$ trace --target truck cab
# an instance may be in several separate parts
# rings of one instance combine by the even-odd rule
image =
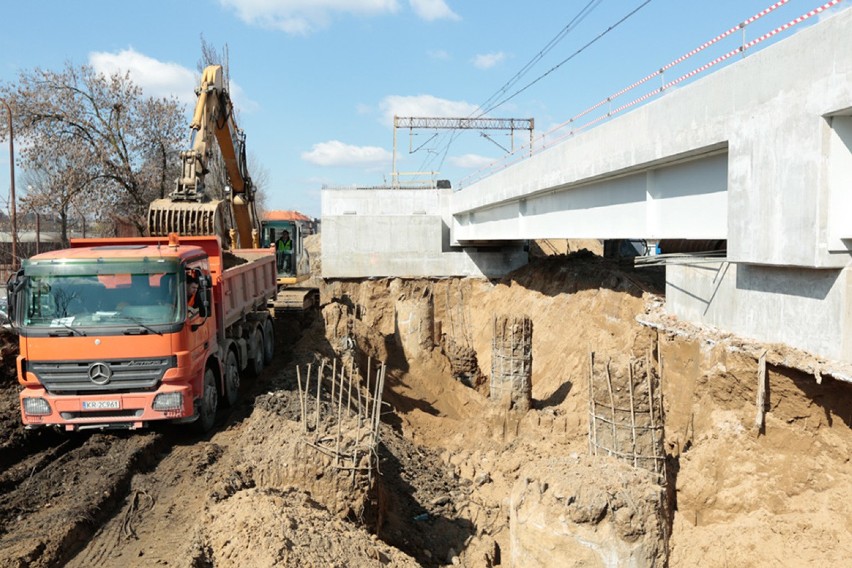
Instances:
[[[244,368],[251,354],[257,359],[265,346],[246,334],[245,315],[252,306],[241,305],[242,322],[231,317],[227,328],[222,286],[227,286],[218,239],[195,237],[196,243],[183,244],[154,238],[85,240],[72,243],[72,248],[41,254],[24,261],[21,269],[9,283],[10,314],[19,335],[20,353],[17,361],[22,419],[26,426],[56,425],[71,430],[90,428],[136,428],[158,420],[197,422],[201,431],[212,427],[220,395],[233,402],[240,379],[224,366],[236,358],[236,367]],[[187,303],[189,281],[198,283],[197,297],[192,308]],[[271,256],[267,253],[268,286],[272,286]]]

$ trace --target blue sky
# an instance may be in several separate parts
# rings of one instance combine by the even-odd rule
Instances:
[[[269,209],[294,209],[320,217],[320,189],[325,186],[380,185],[391,181],[393,139],[392,116],[467,117],[496,94],[506,102],[486,115],[495,118],[534,118],[538,136],[775,3],[775,0],[530,0],[520,1],[472,0],[216,0],[121,2],[96,0],[5,2],[0,40],[0,82],[14,81],[19,70],[38,67],[59,70],[66,61],[107,71],[128,70],[148,95],[174,94],[187,103],[188,114],[194,102],[201,34],[211,45],[229,50],[231,89],[251,160],[269,172],[266,202]],[[513,142],[507,133],[467,131],[451,138],[445,131],[398,130],[398,172],[439,171],[435,178],[451,180],[455,188],[468,176],[503,156]],[[746,28],[746,42],[823,4],[829,0],[791,0]],[[675,78],[731,50],[743,41],[738,33],[666,73],[666,80]],[[8,196],[9,164],[8,145],[0,142],[0,194]],[[627,103],[660,84],[658,77],[620,99],[619,105]],[[587,48],[583,47],[638,7],[636,12]],[[518,132],[513,139],[516,149],[529,141],[528,133]],[[781,39],[814,22],[815,18],[776,37]],[[849,8],[850,1],[844,0],[831,11]]]

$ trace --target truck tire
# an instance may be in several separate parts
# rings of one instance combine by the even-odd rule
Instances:
[[[218,394],[216,386],[215,375],[212,369],[207,368],[204,375],[203,389],[198,412],[198,418],[193,424],[195,430],[199,433],[205,433],[211,430],[214,424],[218,407]]]
[[[259,326],[254,329],[251,336],[252,356],[249,361],[249,370],[252,376],[257,377],[262,371],[264,367],[264,337],[260,327]]]
[[[263,325],[264,353],[264,361],[265,365],[269,365],[272,361],[275,353],[274,328],[271,320],[267,318]]]
[[[236,353],[230,348],[227,353],[224,369],[224,385],[225,401],[228,406],[234,406],[238,400],[240,383],[240,372],[239,365]]]

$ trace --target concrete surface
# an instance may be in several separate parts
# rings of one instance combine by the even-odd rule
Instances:
[[[724,269],[669,267],[667,277],[667,309],[679,317],[767,341],[777,341],[847,361],[852,360],[852,294],[846,269],[852,252],[852,68],[852,9],[847,8],[781,41],[633,111],[558,144],[454,193],[435,190],[323,191],[323,273],[325,277],[489,275],[498,276],[522,264],[525,255],[517,242],[527,239],[562,238],[727,239],[728,261]],[[488,242],[507,244],[502,250],[482,248]]]
[[[729,257],[734,261],[838,269],[849,262],[849,230],[843,220],[852,214],[852,198],[848,189],[852,179],[852,11],[847,9],[687,86],[678,89],[634,111],[577,136],[461,190],[454,196],[451,212],[456,221],[454,237],[461,241],[497,238],[508,232],[515,238],[547,237],[580,238],[728,238]],[[682,180],[675,186],[665,182],[672,176]]]
[[[462,247],[450,240],[448,202],[452,194],[451,190],[423,189],[323,189],[322,194],[322,277],[328,278],[400,277],[411,278],[462,276],[485,277],[499,277],[527,263],[527,255],[522,242],[500,242],[484,247],[470,246]]]
[[[831,270],[746,264],[720,263],[683,266],[669,265],[666,269],[666,308],[685,320],[707,324],[736,334],[766,342],[783,343],[835,360],[848,362],[852,360],[852,269]]]

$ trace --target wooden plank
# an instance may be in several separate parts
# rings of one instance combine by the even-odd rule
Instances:
[[[757,378],[757,398],[756,402],[757,410],[755,421],[755,429],[757,434],[764,432],[765,426],[766,398],[767,385],[766,364],[766,353],[765,349],[761,354],[758,361]]]

